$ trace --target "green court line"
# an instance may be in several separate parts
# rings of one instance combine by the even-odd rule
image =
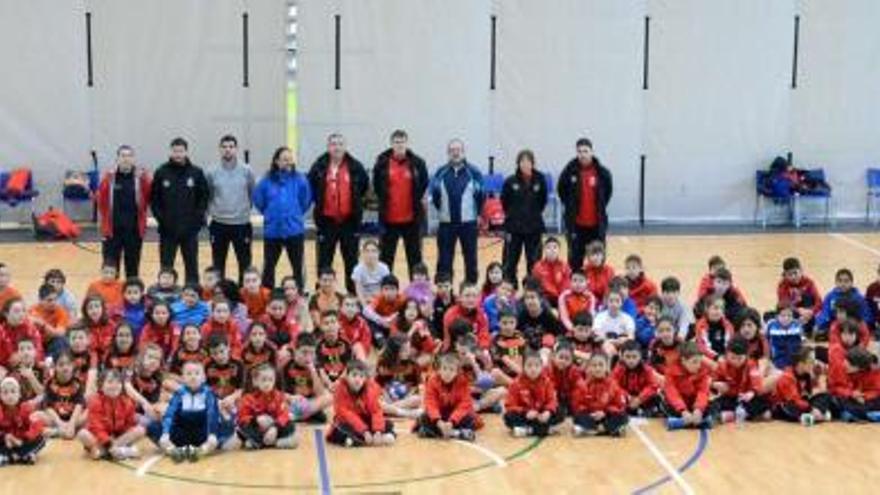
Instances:
[[[159,472],[145,472],[146,476],[187,483],[229,488],[291,490],[304,491],[318,491],[320,487],[316,484],[289,485],[279,484],[263,484],[230,482],[192,478]],[[479,471],[495,466],[495,462],[488,462],[479,465],[436,474],[381,481],[356,483],[333,484],[333,489],[353,489],[410,484],[448,478]],[[544,438],[535,438],[530,444],[506,457],[505,461],[512,462],[524,456],[535,449],[543,442]],[[114,465],[122,467],[131,471],[136,471],[138,467],[117,461],[111,461]]]

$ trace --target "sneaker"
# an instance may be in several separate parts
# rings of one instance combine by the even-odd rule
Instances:
[[[868,412],[866,415],[869,421],[875,423],[876,423],[880,422],[880,411],[871,411],[873,412]]]
[[[199,447],[193,446],[191,445],[186,447],[186,451],[185,456],[190,463],[194,463],[198,461],[201,455],[201,451]]]
[[[279,439],[276,443],[276,447],[280,449],[292,449],[298,447],[298,440],[295,435],[291,435],[285,438]]]
[[[394,434],[392,433],[383,433],[385,434],[381,435],[383,445],[391,445],[395,442],[396,438]]]
[[[25,465],[32,465],[36,463],[36,454],[31,453],[33,454],[27,454],[23,456],[22,456],[18,459],[18,463]]]
[[[512,435],[517,438],[529,437],[532,433],[532,428],[525,426],[517,426],[512,429]]]
[[[6,466],[6,465],[10,464],[10,461],[8,457],[4,455],[0,455],[0,467]]]
[[[621,427],[616,431],[610,433],[610,436],[618,438],[621,438],[626,437],[628,429],[626,425],[624,425]]]
[[[354,441],[353,439],[349,437],[350,438],[346,438],[344,444],[345,447],[353,447],[354,445]]]
[[[675,417],[671,417],[666,419],[666,426],[667,430],[674,431],[672,430],[684,429],[685,425],[684,419]]]
[[[475,441],[475,434],[474,430],[470,429],[461,429],[459,432],[459,439],[466,441],[471,442]]]
[[[572,432],[573,436],[577,438],[578,438],[582,437],[586,435],[586,429],[578,425],[573,425]]]
[[[800,424],[807,427],[813,426],[815,424],[815,420],[814,416],[810,413],[805,413],[800,415]]]
[[[850,422],[855,422],[856,418],[853,414],[848,411],[843,411],[840,416],[841,421],[849,423]]]
[[[259,445],[253,441],[249,439],[245,441],[244,445],[244,449],[247,450],[255,450],[259,449]]]
[[[187,457],[187,453],[185,448],[181,447],[175,447],[168,453],[174,463],[181,463]]]

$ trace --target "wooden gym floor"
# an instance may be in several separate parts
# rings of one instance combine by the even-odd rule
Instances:
[[[638,422],[624,439],[553,437],[542,441],[510,438],[495,415],[486,415],[487,425],[474,444],[418,440],[409,431],[409,422],[398,422],[399,442],[392,448],[349,450],[325,445],[319,433],[309,427],[299,428],[300,447],[294,451],[234,452],[204,460],[195,465],[177,465],[158,457],[145,441],[141,459],[123,464],[89,462],[75,443],[52,441],[35,466],[1,468],[0,493],[81,493],[172,494],[316,492],[395,493],[759,493],[874,493],[880,478],[880,426],[829,424],[811,428],[777,423],[721,426],[706,433],[692,431],[666,432],[658,421]],[[650,276],[657,281],[669,273],[680,277],[686,299],[690,302],[709,255],[718,254],[725,258],[751,304],[763,310],[775,303],[775,288],[784,256],[799,256],[824,293],[832,284],[834,271],[845,266],[854,270],[858,287],[864,288],[876,275],[880,254],[880,234],[789,233],[703,236],[617,236],[609,238],[610,263],[619,268],[626,254],[640,253]],[[42,272],[51,267],[63,267],[75,294],[81,298],[88,281],[97,275],[100,262],[97,244],[26,244],[0,244],[0,260],[12,266],[14,285],[33,300]],[[145,245],[143,271],[149,283],[158,265],[156,244]],[[500,244],[483,238],[480,253],[481,267],[500,256]],[[315,281],[313,241],[307,244],[308,280]],[[436,260],[435,242],[426,240],[426,259]],[[210,256],[206,244],[200,252],[203,266]],[[255,262],[261,262],[262,246],[255,244]],[[403,260],[398,259],[397,273],[404,274]]]

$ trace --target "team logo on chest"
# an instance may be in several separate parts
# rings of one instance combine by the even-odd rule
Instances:
[[[186,182],[186,186],[189,188],[193,188],[194,186],[194,181],[192,177],[189,177]]]

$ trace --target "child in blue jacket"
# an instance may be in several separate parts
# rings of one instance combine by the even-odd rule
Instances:
[[[873,321],[870,309],[864,297],[854,285],[854,278],[851,270],[844,268],[837,271],[835,277],[835,286],[824,298],[821,312],[816,319],[818,330],[822,333],[827,333],[831,324],[835,318],[837,301],[843,298],[847,298],[853,301],[858,305],[863,321]]]

